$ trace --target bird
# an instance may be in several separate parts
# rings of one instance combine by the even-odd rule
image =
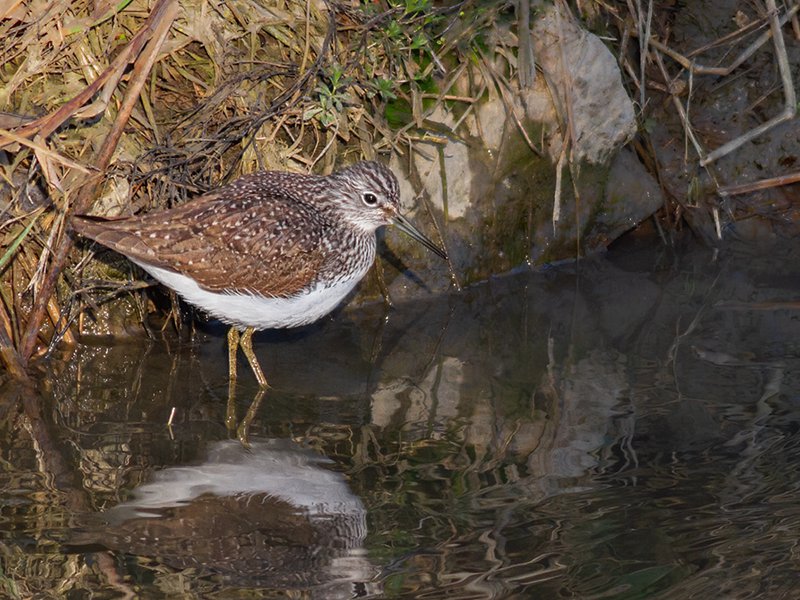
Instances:
[[[70,221],[75,232],[123,255],[186,301],[230,326],[227,337],[230,382],[237,380],[237,351],[240,346],[262,390],[269,386],[252,347],[252,336],[256,330],[302,327],[323,318],[343,302],[372,266],[376,255],[376,230],[391,223],[445,261],[448,255],[400,213],[400,192],[397,178],[389,168],[378,161],[362,161],[325,176],[277,171],[261,171],[242,177],[174,208],[125,217],[105,218],[75,214]]]

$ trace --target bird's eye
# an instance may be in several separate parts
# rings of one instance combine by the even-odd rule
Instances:
[[[368,206],[376,206],[378,203],[378,197],[374,193],[370,192],[365,192],[362,197],[364,203]]]

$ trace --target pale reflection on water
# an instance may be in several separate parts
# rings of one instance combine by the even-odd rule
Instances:
[[[380,572],[370,563],[363,546],[366,535],[366,511],[360,499],[351,492],[343,475],[324,467],[331,462],[287,439],[250,441],[247,447],[235,440],[209,442],[202,460],[186,465],[168,467],[154,472],[147,482],[134,489],[131,498],[99,514],[89,516],[87,522],[69,536],[70,551],[77,553],[100,547],[120,554],[154,556],[162,565],[179,570],[192,569],[196,576],[213,576],[231,587],[278,587],[290,590],[298,586],[312,591],[315,598],[351,598],[355,592],[377,592],[372,582]]]
[[[248,594],[317,598],[364,597],[452,598],[601,597],[628,598],[794,598],[800,528],[798,497],[800,398],[797,252],[772,249],[767,257],[732,251],[717,257],[704,249],[678,254],[659,249],[628,251],[540,272],[500,278],[454,294],[385,310],[377,305],[303,331],[259,336],[256,350],[272,386],[249,428],[250,449],[230,440],[234,416],[226,413],[227,369],[222,334],[201,335],[193,344],[137,343],[113,346],[82,346],[69,361],[51,364],[39,390],[4,389],[0,547],[5,558],[0,592],[21,598],[39,594],[161,597]],[[255,382],[244,379],[237,391],[235,408],[241,418],[255,394]]]

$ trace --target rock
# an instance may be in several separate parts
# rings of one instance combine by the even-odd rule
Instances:
[[[485,87],[487,91],[465,118],[440,106],[425,117],[435,131],[456,131],[451,137],[413,144],[410,157],[395,158],[391,167],[399,174],[411,167],[401,186],[406,211],[412,213],[417,223],[436,240],[441,230],[450,258],[449,264],[440,264],[390,233],[390,245],[402,244],[398,254],[409,258],[409,265],[435,290],[447,285],[449,268],[460,283],[467,284],[516,267],[572,258],[579,246],[583,252],[599,250],[649,216],[662,205],[663,199],[658,185],[630,152],[616,153],[636,132],[634,106],[623,87],[616,60],[598,37],[582,29],[576,21],[552,7],[538,7],[530,34],[540,75],[526,88],[483,81],[486,69],[465,76],[454,88],[468,96]],[[558,216],[554,219],[556,176],[554,167],[561,155],[567,122],[571,123],[573,168],[565,164],[558,202]],[[403,277],[389,286],[397,297],[414,293]],[[544,149],[544,156],[535,155],[528,140]],[[510,35],[497,24],[496,38]],[[501,73],[502,63],[489,65]],[[431,284],[437,270],[443,277]],[[528,141],[519,131],[524,126]],[[570,178],[575,173],[575,186]]]
[[[587,248],[600,249],[656,212],[664,203],[663,193],[658,183],[629,149],[622,149],[613,159],[608,173],[602,209],[597,212],[591,237],[587,235],[586,244]]]
[[[551,94],[557,101],[557,110],[563,122],[571,125],[574,143],[573,154],[574,159],[595,164],[605,164],[617,149],[626,143],[635,135],[637,128],[633,104],[623,86],[617,61],[600,38],[581,28],[569,15],[559,14],[559,9],[554,5],[541,9],[534,20],[532,34],[537,63],[543,73]],[[549,148],[551,159],[556,162],[562,150],[559,136],[552,138]],[[533,105],[527,90],[524,97],[526,105]],[[528,117],[536,119],[538,113],[534,112]]]

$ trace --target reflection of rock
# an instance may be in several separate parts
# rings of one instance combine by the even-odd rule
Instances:
[[[530,455],[528,465],[531,473],[535,474],[534,480],[537,488],[543,484],[542,477],[546,475],[554,483],[552,492],[563,491],[563,485],[554,482],[573,480],[580,487],[580,477],[592,476],[600,460],[599,452],[607,445],[609,440],[619,438],[620,431],[614,431],[629,420],[619,418],[621,413],[630,410],[627,404],[630,394],[626,374],[625,360],[608,351],[596,351],[591,352],[566,370],[559,385],[562,398],[560,405],[560,417],[554,429],[551,445],[547,448],[539,449]]]
[[[343,476],[324,467],[325,459],[288,441],[271,440],[267,442],[253,442],[251,448],[245,449],[236,441],[215,442],[205,461],[198,465],[171,467],[155,473],[151,481],[134,490],[133,498],[102,514],[107,524],[103,529],[82,533],[71,545],[99,544],[110,549],[128,554],[157,557],[159,561],[179,569],[193,568],[206,575],[219,575],[239,585],[256,586],[283,586],[294,589],[312,589],[314,598],[352,597],[354,585],[362,587],[374,577],[374,569],[364,554],[363,543],[366,536],[366,513],[360,499],[351,492]]]
[[[650,321],[652,308],[660,303],[659,287],[645,277],[616,268],[605,261],[585,261],[580,265],[579,286],[567,275],[558,284],[544,276],[497,279],[486,285],[472,287],[443,315],[437,315],[435,304],[425,311],[397,311],[389,321],[383,339],[387,353],[380,358],[380,375],[371,394],[372,424],[386,430],[401,429],[404,442],[443,439],[469,449],[468,458],[476,470],[490,469],[493,465],[514,463],[519,469],[518,484],[528,498],[542,498],[591,485],[603,458],[599,454],[609,440],[627,436],[631,425],[630,390],[627,375],[632,358],[616,347],[616,340],[628,340]],[[414,335],[397,335],[412,330]]]

